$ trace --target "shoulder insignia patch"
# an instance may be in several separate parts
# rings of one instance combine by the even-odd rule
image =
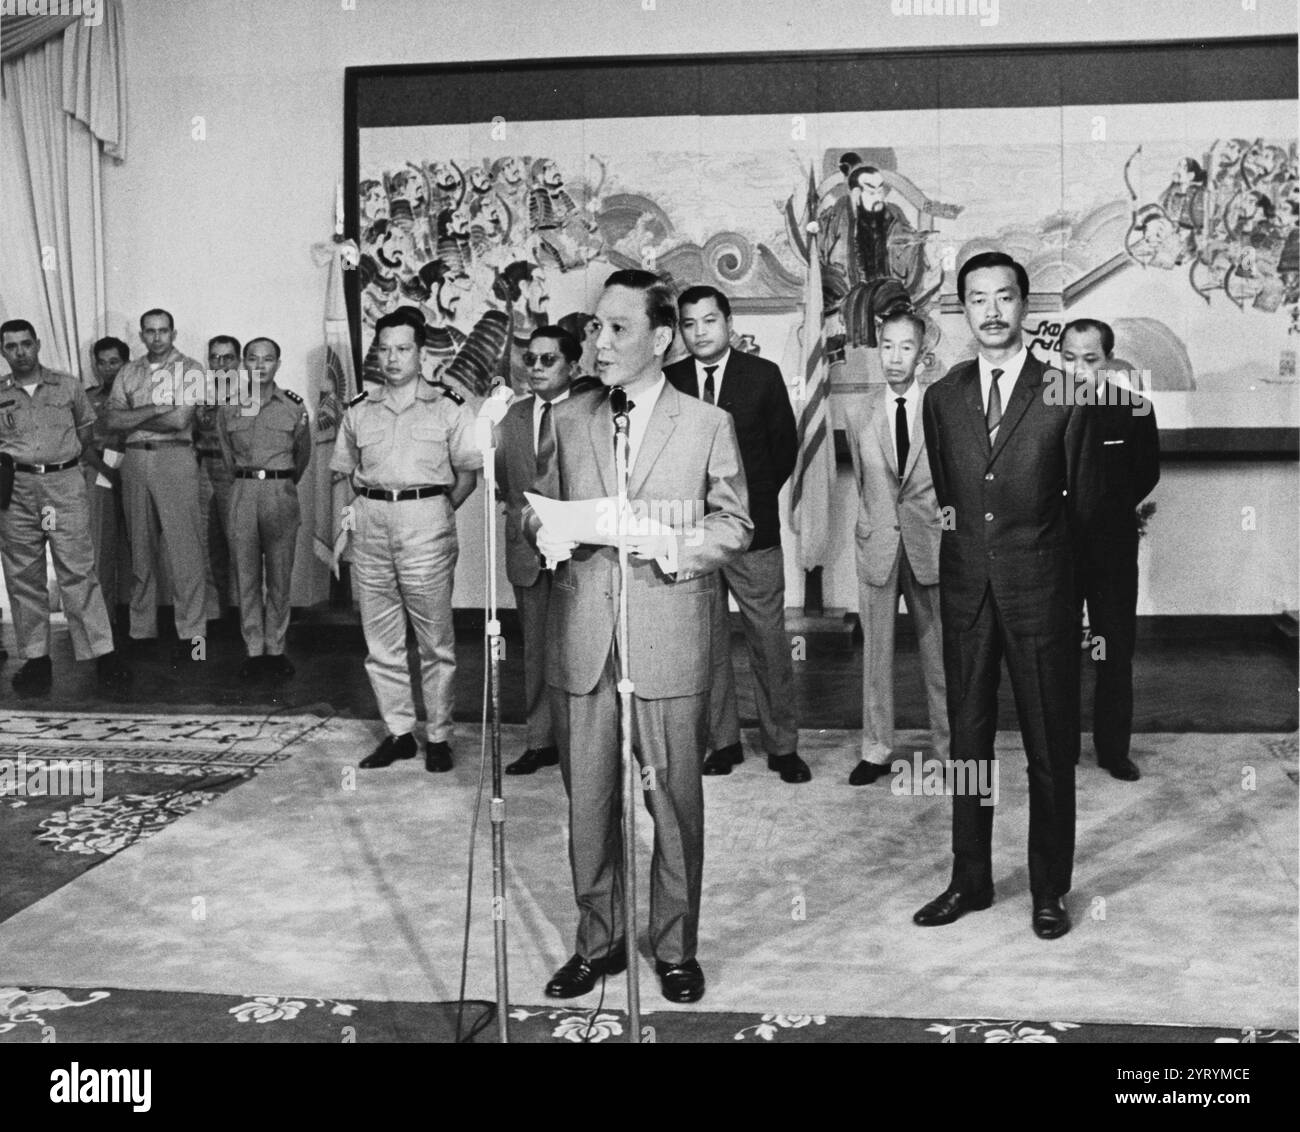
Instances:
[[[289,400],[295,404],[300,405],[304,403],[303,398],[295,392],[286,388],[281,390]]]
[[[440,381],[436,381],[431,383],[435,388],[440,390],[444,396],[457,405],[464,405],[464,399],[461,395],[448,385]]]
[[[349,401],[349,407],[359,404],[368,398],[368,391],[362,390],[358,395]]]

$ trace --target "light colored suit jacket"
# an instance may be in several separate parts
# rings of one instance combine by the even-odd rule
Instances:
[[[849,437],[860,502],[855,528],[856,553],[860,576],[871,585],[885,585],[894,566],[900,543],[905,547],[910,567],[921,585],[934,585],[938,580],[941,521],[925,443],[920,401],[910,424],[910,448],[901,483],[895,454],[893,401],[875,389],[867,398],[865,410]]]
[[[535,548],[524,536],[522,520],[525,503],[523,492],[531,489],[536,475],[536,462],[533,432],[533,410],[535,397],[530,395],[512,404],[497,429],[495,460],[498,494],[506,503],[506,568],[508,581],[514,586],[528,587],[534,585],[543,566]]]
[[[667,577],[657,563],[631,558],[628,595],[631,675],[638,698],[653,699],[697,695],[709,688],[711,603],[715,586],[714,571],[747,549],[754,529],[748,511],[746,481],[730,414],[685,395],[666,383],[652,412],[630,476],[629,499],[677,531],[678,572]],[[590,693],[602,674],[616,635],[619,591],[618,555],[614,547],[582,544],[556,569],[548,621],[547,681],[575,696]],[[538,493],[567,501],[616,495],[612,417],[605,389],[573,397],[556,407],[557,464],[538,478]],[[529,532],[535,534],[536,521],[528,511]]]

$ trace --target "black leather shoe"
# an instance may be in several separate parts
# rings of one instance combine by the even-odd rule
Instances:
[[[861,758],[849,776],[849,784],[854,786],[869,785],[888,774],[891,768],[889,764],[876,764]]]
[[[372,754],[362,760],[359,765],[363,769],[388,767],[394,761],[413,758],[418,748],[413,734],[407,733],[399,737],[387,736]]]
[[[1055,939],[1067,933],[1071,927],[1070,917],[1060,897],[1051,898],[1035,898],[1032,920],[1033,930],[1038,937],[1044,939]]]
[[[546,985],[544,991],[547,997],[565,999],[588,994],[602,977],[618,975],[627,969],[626,945],[621,943],[604,957],[589,960],[576,953],[560,968]]]
[[[736,743],[712,751],[705,759],[702,766],[702,773],[709,776],[730,774],[733,767],[743,762],[744,757],[742,744]]]
[[[110,652],[97,658],[97,679],[100,686],[107,689],[122,688],[129,686],[132,678],[132,671],[122,660],[117,652]]]
[[[505,768],[505,773],[512,775],[531,775],[541,768],[559,765],[559,753],[557,748],[553,746],[539,749],[526,749],[520,757]]]
[[[768,769],[779,773],[782,780],[787,783],[802,783],[811,781],[811,770],[796,752],[777,756],[769,755],[767,759]]]
[[[50,656],[28,659],[14,676],[12,683],[15,693],[32,696],[48,694],[52,684],[52,669]]]
[[[1140,770],[1128,757],[1122,757],[1115,760],[1103,762],[1099,759],[1099,766],[1108,771],[1112,777],[1125,781],[1138,781],[1141,776]]]
[[[432,773],[441,773],[450,771],[453,767],[452,754],[449,744],[445,742],[428,742],[425,749],[425,770]]]
[[[241,680],[248,681],[255,681],[261,678],[266,662],[266,658],[260,655],[255,657],[248,657],[242,662],[238,670],[238,675]]]
[[[697,961],[693,958],[676,965],[672,965],[656,960],[655,969],[660,981],[661,989],[664,998],[671,1002],[680,1003],[693,1003],[703,997],[705,989],[705,979],[703,971]]]
[[[938,897],[925,905],[913,915],[913,922],[919,926],[938,926],[950,924],[969,912],[987,909],[994,902],[994,892],[991,888],[984,891],[971,894],[964,893],[950,887]]]

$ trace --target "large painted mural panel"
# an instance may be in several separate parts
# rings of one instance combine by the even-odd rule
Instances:
[[[363,343],[380,315],[401,305],[419,307],[435,331],[425,371],[479,398],[499,372],[517,381],[518,354],[534,326],[558,321],[581,334],[602,282],[616,268],[641,265],[668,274],[678,286],[710,282],[733,297],[738,345],[776,359],[793,382],[803,282],[810,254],[820,258],[837,421],[845,421],[879,376],[873,352],[875,320],[892,305],[909,305],[931,321],[926,363],[931,378],[974,351],[956,296],[957,268],[970,254],[993,247],[1015,255],[1031,273],[1029,340],[1045,362],[1058,356],[1061,325],[1075,316],[1102,317],[1117,329],[1117,353],[1135,385],[1155,398],[1162,429],[1294,426],[1300,414],[1294,350],[1300,339],[1300,192],[1293,101],[911,111],[572,120],[361,129],[358,146]]]

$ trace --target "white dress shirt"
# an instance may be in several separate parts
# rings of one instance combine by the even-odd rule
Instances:
[[[1004,415],[1008,405],[1010,397],[1028,355],[1027,347],[1022,344],[1018,353],[996,366],[985,359],[981,353],[978,357],[978,363],[981,388],[982,404],[986,419],[988,410],[992,381],[992,369],[997,368],[1003,370],[998,380],[1002,408]]]
[[[543,407],[547,403],[542,398],[534,396],[534,402],[532,408],[532,417],[534,448],[534,453],[538,453],[540,446],[540,432],[542,419]],[[570,391],[567,389],[548,402],[553,406],[569,398]]]
[[[651,415],[666,383],[666,379],[661,372],[657,381],[648,389],[630,399],[633,407],[629,413],[629,471],[635,468],[638,455]]]
[[[722,356],[715,362],[708,363],[709,367],[717,366],[714,374],[714,405],[718,404],[720,400],[723,376],[729,360],[731,350],[729,346]],[[696,359],[696,363],[699,397],[703,401],[706,379],[705,364]]]
[[[898,394],[886,384],[885,391],[888,409],[889,432],[896,465],[900,472],[904,470],[898,458],[896,422],[899,395],[904,398],[904,409],[907,434],[910,440],[920,404],[921,394],[919,383],[914,377],[907,391],[903,394]]]

